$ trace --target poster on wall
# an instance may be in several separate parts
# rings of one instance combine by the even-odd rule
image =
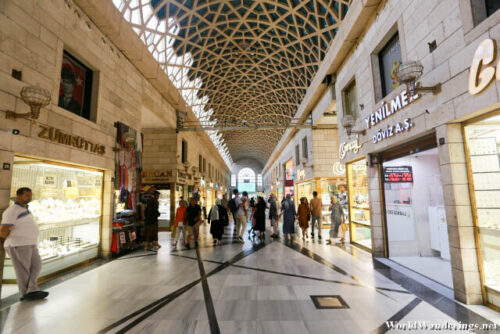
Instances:
[[[413,180],[412,166],[389,166],[384,168],[384,183],[404,183],[408,182],[412,184]]]
[[[415,222],[413,208],[411,205],[399,204],[386,204],[387,227],[388,237],[389,241],[410,241],[415,240]]]
[[[90,118],[90,98],[92,79],[92,71],[66,52],[64,52],[62,62],[59,93],[58,106],[78,115],[88,119]]]

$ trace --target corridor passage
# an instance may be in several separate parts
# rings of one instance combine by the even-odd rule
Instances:
[[[160,242],[163,246],[158,253],[151,251],[136,251],[46,289],[51,293],[47,300],[16,303],[1,310],[2,333],[228,333],[299,333],[400,333],[400,330],[387,330],[386,321],[413,324],[417,321],[424,321],[429,325],[452,326],[457,323],[500,324],[499,317],[487,319],[459,303],[451,300],[403,275],[384,266],[375,271],[369,254],[348,247],[332,246],[312,241],[269,241],[269,237],[262,243],[245,235],[245,244],[233,243],[231,225],[226,230],[222,246],[213,247],[207,228],[203,228],[198,249],[176,251],[171,248],[170,233],[160,233]],[[330,299],[316,306],[313,296],[339,296],[340,302]],[[471,333],[466,330],[462,331],[448,329],[439,333]],[[409,331],[426,334],[431,330]]]

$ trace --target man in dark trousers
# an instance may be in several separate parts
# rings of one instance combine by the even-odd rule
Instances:
[[[202,211],[195,198],[190,198],[190,204],[186,210],[186,213],[184,217],[184,224],[187,228],[187,237],[186,248],[190,249],[190,242],[191,238],[194,238],[196,247],[198,245],[198,241],[199,228],[201,220],[200,221]]]
[[[28,204],[32,199],[32,191],[28,188],[19,188],[16,193],[16,200],[15,204],[6,209],[3,214],[0,226],[0,237],[5,240],[4,245],[6,251],[11,259],[16,275],[19,291],[21,295],[21,300],[45,299],[50,293],[40,290],[37,283],[41,268],[41,259],[37,248],[39,233],[38,225],[28,208]]]
[[[158,242],[158,218],[160,215],[159,208],[159,204],[158,200],[161,192],[154,191],[154,196],[148,200],[147,205],[145,211],[145,235],[144,250],[148,250],[149,242],[153,243],[155,251],[162,247]]]

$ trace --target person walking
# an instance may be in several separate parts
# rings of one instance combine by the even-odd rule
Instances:
[[[283,233],[285,237],[285,241],[290,239],[293,240],[293,236],[295,233],[295,228],[296,212],[295,205],[291,198],[291,194],[287,194],[282,206],[281,210],[283,214]]]
[[[338,238],[338,234],[341,223],[345,221],[345,215],[344,211],[342,207],[338,201],[336,196],[331,196],[331,203],[329,207],[331,214],[330,238],[327,242],[329,245],[333,243],[333,239]],[[345,240],[343,235],[340,240],[341,243],[344,243]]]
[[[154,249],[157,250],[162,247],[158,242],[158,218],[160,215],[158,198],[159,200],[160,192],[155,190],[153,193],[154,196],[148,200],[147,205],[145,211],[145,235],[144,250],[148,250],[149,244],[150,243],[154,244]]]
[[[307,236],[308,226],[309,228],[310,212],[309,205],[308,205],[306,197],[302,197],[301,199],[300,197],[300,203],[298,209],[298,217],[299,225],[302,231],[302,239],[304,242]]]
[[[246,205],[248,204],[247,192],[243,192],[243,196],[241,198],[238,193],[237,197],[235,197],[235,203],[237,208],[236,213],[236,232],[239,242],[243,244],[243,236],[246,228],[248,216]]]
[[[255,207],[254,215],[255,223],[253,229],[254,231],[258,231],[259,232],[259,236],[260,242],[264,242],[265,240],[265,215],[267,207],[266,203],[263,197],[259,196],[258,195],[257,200]]]
[[[202,197],[200,201],[201,207],[203,211],[203,218],[206,219],[207,219],[207,215],[206,202],[206,198],[204,197]]]
[[[313,199],[311,199],[310,204],[310,209],[312,218],[311,225],[311,238],[314,238],[314,232],[315,226],[316,226],[318,234],[318,239],[321,240],[321,230],[322,202],[318,195],[317,191],[313,191]]]
[[[195,246],[198,246],[198,237],[202,211],[195,198],[190,198],[189,203],[190,204],[187,208],[184,218],[184,224],[186,227],[187,232],[186,243],[186,248],[190,250],[190,245],[191,239],[195,239]]]
[[[184,222],[187,206],[185,201],[181,200],[179,203],[179,207],[177,208],[176,213],[174,225],[176,232],[176,233],[174,237],[173,247],[177,249],[177,244],[180,237],[181,232],[183,236],[183,245],[187,244],[186,243],[187,236],[186,235],[186,227],[184,223]]]
[[[227,211],[228,209],[228,205],[227,194],[223,194],[221,200],[221,204]]]
[[[16,202],[4,211],[2,217],[2,221],[0,225],[0,238],[4,239],[4,247],[12,262],[16,276],[19,291],[21,296],[20,300],[33,300],[44,299],[50,294],[45,291],[41,291],[38,286],[38,279],[41,268],[41,260],[37,246],[38,242],[39,232],[38,226],[33,216],[28,208],[28,204],[32,199],[32,190],[23,186],[16,191]]]
[[[214,245],[219,244],[217,245],[222,245],[222,236],[224,232],[224,227],[228,225],[229,217],[228,219],[227,209],[222,205],[222,201],[218,198],[215,205],[211,209],[208,216],[208,223],[211,224],[210,231],[214,240],[213,241]]]
[[[269,204],[269,218],[273,229],[273,233],[270,238],[279,238],[278,219],[279,218],[278,213],[278,208],[276,199],[273,193],[270,195]]]

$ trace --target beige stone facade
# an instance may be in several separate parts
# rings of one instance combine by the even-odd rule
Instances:
[[[279,188],[283,188],[285,175],[284,174],[284,164],[291,160],[293,161],[295,179],[293,183],[298,184],[314,180],[318,180],[319,186],[319,178],[345,178],[345,172],[344,167],[340,165],[338,146],[338,134],[336,122],[331,120],[325,116],[335,104],[333,90],[327,89],[320,97],[318,102],[314,107],[312,111],[312,124],[311,128],[304,128],[291,131],[288,141],[284,140],[288,137],[285,135],[266,164],[263,173],[264,185],[267,192],[277,193]],[[307,198],[312,198],[312,193],[305,194]],[[333,169],[335,164],[338,164],[338,168]],[[297,146],[299,158],[297,160]],[[305,143],[308,147],[303,147]],[[316,188],[319,193],[318,185]]]
[[[153,75],[146,59],[153,59],[149,54],[140,57],[118,47],[119,37],[128,36],[127,47],[136,46],[134,50],[143,50],[143,44],[129,27],[126,34],[124,19],[118,14],[110,21],[97,21],[99,14],[91,11],[90,2],[63,0],[52,1],[16,0],[0,1],[0,111],[0,163],[12,166],[15,154],[96,169],[104,171],[104,187],[101,234],[101,255],[108,256],[110,248],[113,199],[113,189],[116,131],[115,122],[121,122],[144,133],[144,169],[183,168],[179,155],[182,137],[186,139],[190,148],[188,160],[192,166],[198,166],[198,154],[202,153],[220,174],[220,183],[226,185],[228,168],[205,133],[175,134],[176,109],[183,105],[182,99],[157,64]],[[89,120],[76,115],[58,106],[59,91],[63,51],[67,51],[93,71],[94,78],[91,107],[92,115]],[[51,103],[41,110],[40,117],[34,121],[22,119],[6,119],[6,110],[21,113],[29,112],[29,108],[20,98],[21,88],[35,84],[50,91]],[[52,127],[73,135],[104,146],[106,153],[100,154],[39,138],[40,126]],[[11,188],[12,169],[5,168],[0,171],[0,213],[8,206]],[[119,25],[123,23],[124,27],[120,36],[113,34],[112,25]],[[22,72],[22,80],[12,77],[13,70]],[[195,117],[189,110],[188,117]],[[214,177],[206,177],[216,183]],[[110,8],[115,9],[110,1]]]
[[[369,158],[429,134],[433,134],[439,151],[439,161],[446,211],[455,297],[462,302],[475,304],[483,302],[477,247],[474,235],[473,209],[469,191],[469,182],[462,130],[462,122],[498,109],[500,105],[500,86],[498,81],[493,81],[480,95],[473,95],[468,92],[469,71],[475,51],[480,43],[487,38],[500,41],[500,11],[479,22],[473,19],[470,0],[429,1],[389,0],[381,4],[349,54],[345,56],[334,72],[339,121],[345,113],[344,89],[355,79],[359,113],[354,130],[366,129],[366,135],[359,136],[362,147],[358,154],[348,153],[343,162],[347,163],[363,156]],[[385,44],[397,32],[400,38],[402,61],[420,61],[425,68],[420,81],[423,86],[442,85],[439,94],[422,94],[420,98],[376,125],[367,129],[365,118],[403,92],[405,85],[400,86],[385,97],[381,96],[381,85],[377,54]],[[370,201],[373,256],[387,256],[385,222],[380,176],[380,165],[372,158],[368,181]],[[379,129],[401,122],[408,118],[414,125],[407,131],[375,143],[373,139]],[[352,140],[342,128],[339,132],[340,142]],[[435,43],[435,48],[429,46]]]

